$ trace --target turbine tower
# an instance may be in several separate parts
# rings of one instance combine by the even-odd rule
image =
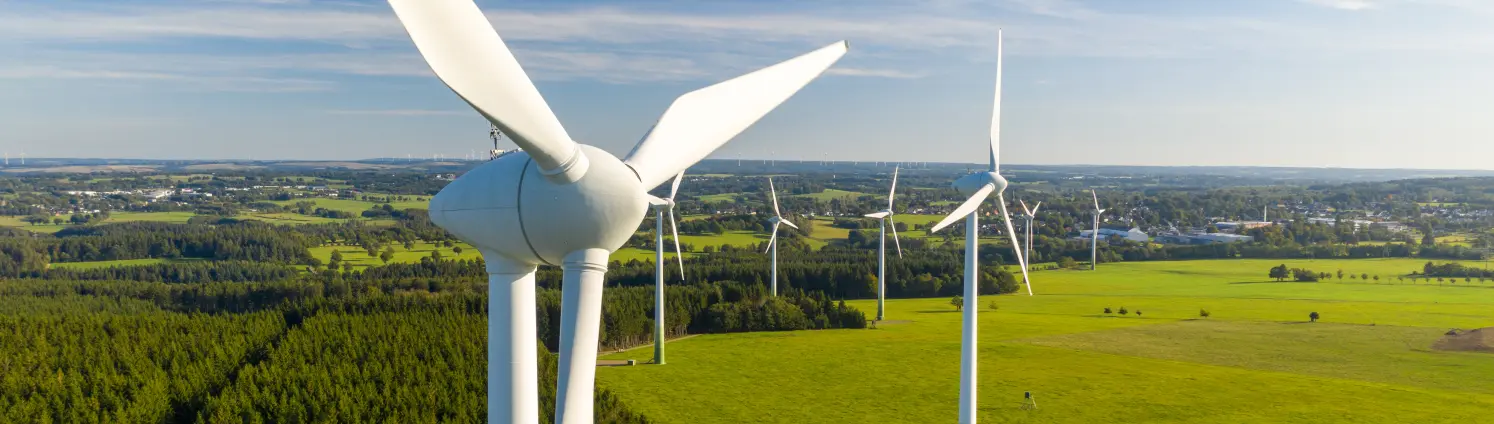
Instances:
[[[664,215],[667,210],[676,254],[680,269],[681,280],[684,281],[683,257],[680,247],[676,221],[674,213],[675,199],[683,174],[682,172],[675,177],[668,198],[660,199],[656,197],[649,199],[656,214],[656,248],[655,333],[655,352],[654,363],[660,365],[665,363],[664,351],[665,329],[664,301],[665,297],[664,284],[664,246],[662,233]]]
[[[978,241],[978,210],[981,203],[994,193],[1012,243],[1012,248],[1025,278],[1027,273],[1021,249],[1007,210],[1002,193],[1009,182],[999,174],[1000,110],[1001,86],[1001,38],[998,30],[998,55],[995,90],[990,133],[990,164],[988,172],[969,174],[955,181],[952,186],[962,194],[968,194],[969,198],[944,219],[933,227],[930,233],[939,231],[964,216],[966,220],[966,238],[964,292],[964,303],[962,314],[961,372],[959,406],[959,424],[970,424],[976,421],[976,381],[977,325],[976,318],[978,289],[977,278],[979,274],[977,249]]]
[[[1023,267],[1030,272],[1030,262],[1032,257],[1029,252],[1033,242],[1033,225],[1036,214],[1040,208],[1042,202],[1039,202],[1030,209],[1020,199],[1018,203],[1022,206],[1025,217],[1025,239],[1023,245],[1024,252],[1022,256],[1024,259]],[[1027,275],[1024,273],[1024,284],[1030,286],[1030,282],[1026,281]]]
[[[1092,188],[1092,197],[1094,201],[1095,213],[1093,218],[1092,241],[1091,270],[1096,270],[1097,257],[1098,233],[1101,215],[1107,209],[1101,209],[1098,204],[1097,195]]]
[[[430,199],[430,220],[481,251],[489,274],[488,422],[537,423],[539,418],[535,301],[535,271],[540,264],[557,265],[564,270],[555,419],[559,423],[590,423],[593,419],[593,395],[604,276],[609,253],[621,247],[641,223],[649,203],[648,191],[703,159],[814,80],[844,55],[848,44],[838,42],[802,56],[682,95],[667,109],[647,135],[622,160],[599,148],[573,141],[481,10],[470,0],[389,0],[390,5],[435,75],[462,99],[496,126],[523,150],[474,167]]]
[[[772,183],[771,176],[767,179],[770,187],[770,196],[772,201],[774,216],[768,220],[772,225],[772,231],[768,245],[767,250],[771,252],[771,295],[776,297],[778,293],[777,253],[778,247],[778,243],[776,243],[777,234],[780,224],[785,224],[795,229],[800,228],[791,222],[781,217],[775,190]]]
[[[888,221],[892,220],[893,210],[893,198],[895,191],[898,170],[896,167],[893,173],[887,208],[882,211],[865,215],[866,217],[879,219],[880,227],[878,254],[879,263],[878,272],[877,311],[876,321],[885,320],[885,241],[888,230]],[[892,228],[892,232],[899,259],[902,256],[894,222]]]

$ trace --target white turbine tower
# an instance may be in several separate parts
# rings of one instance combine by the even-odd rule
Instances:
[[[977,327],[976,318],[978,289],[978,210],[981,203],[994,193],[1012,243],[1012,247],[1026,281],[1025,261],[1006,207],[1002,193],[1009,182],[999,174],[1000,108],[1001,88],[1001,39],[998,31],[998,50],[997,73],[990,134],[990,164],[988,172],[971,174],[954,181],[953,188],[970,197],[944,219],[934,226],[930,232],[936,232],[953,223],[963,216],[966,218],[966,238],[964,292],[964,301],[962,321],[961,372],[959,407],[959,423],[964,424],[974,423],[976,419],[976,355]],[[1031,296],[1031,289],[1029,284],[1028,292]]]
[[[865,215],[866,217],[879,219],[880,227],[878,255],[878,271],[877,312],[876,321],[885,320],[885,241],[888,230],[888,221],[892,221],[893,205],[898,170],[896,167],[893,173],[887,208],[882,211]],[[894,222],[893,221],[892,233],[899,258],[901,258],[901,251]]]
[[[655,305],[656,309],[655,318],[655,352],[654,363],[661,365],[665,363],[664,348],[665,333],[664,284],[664,265],[663,220],[666,210],[668,215],[682,282],[684,278],[683,257],[680,247],[678,232],[674,212],[675,200],[678,189],[683,176],[683,171],[674,178],[668,198],[661,199],[654,197],[649,200],[656,214],[656,276]]]
[[[778,288],[777,281],[778,277],[777,268],[777,257],[778,243],[776,243],[777,234],[780,224],[785,224],[795,229],[800,228],[786,219],[782,218],[776,197],[776,191],[773,186],[770,176],[768,182],[770,186],[770,196],[772,201],[774,216],[768,220],[772,225],[770,238],[767,249],[771,254],[771,279],[770,287],[771,295],[776,297],[778,293]]]
[[[1033,241],[1033,224],[1035,220],[1035,216],[1041,205],[1041,201],[1029,209],[1025,203],[1019,200],[1019,204],[1022,206],[1025,217],[1025,238],[1022,258],[1024,259],[1023,267],[1029,271],[1031,258],[1030,251]],[[1030,282],[1026,281],[1027,275],[1024,274],[1024,284],[1030,286]]]
[[[1091,190],[1094,203],[1095,211],[1093,219],[1092,240],[1091,270],[1096,270],[1097,258],[1098,233],[1101,216],[1107,209],[1101,209],[1098,204],[1097,195],[1093,189]]]
[[[703,159],[823,73],[848,50],[843,41],[796,58],[681,96],[667,109],[647,135],[621,160],[606,151],[573,141],[481,10],[470,0],[388,0],[397,16],[434,73],[453,91],[507,135],[523,151],[491,160],[465,173],[432,198],[429,209],[431,221],[478,248],[485,258],[489,276],[488,422],[536,423],[538,419],[535,271],[540,264],[559,265],[564,271],[555,421],[559,423],[590,423],[593,419],[593,395],[604,276],[609,253],[622,246],[641,223],[649,203],[648,191]]]

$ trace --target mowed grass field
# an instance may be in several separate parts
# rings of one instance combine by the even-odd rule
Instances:
[[[1429,347],[1450,328],[1494,327],[1494,282],[1445,284],[1395,280],[1427,262],[1419,259],[1367,260],[1227,260],[1102,264],[1098,271],[1052,271],[1033,274],[1034,295],[983,296],[979,316],[979,421],[1049,423],[1139,422],[1190,423],[1326,423],[1487,422],[1494,414],[1494,354],[1437,351]],[[876,329],[706,335],[669,343],[669,365],[599,368],[599,385],[617,392],[627,405],[663,423],[716,422],[838,423],[851,422],[951,422],[957,418],[960,318],[947,299],[889,299],[888,320]],[[1379,275],[1379,282],[1346,279],[1317,283],[1274,282],[1265,277],[1269,268],[1280,263],[1319,271]],[[646,347],[610,355],[606,359],[647,359],[652,351]],[[1021,410],[1023,391],[1033,392],[1040,409]],[[874,301],[848,301],[865,312],[875,310]],[[1105,307],[1129,309],[1126,316],[1103,313]],[[1319,323],[1307,323],[1310,311],[1322,314]]]

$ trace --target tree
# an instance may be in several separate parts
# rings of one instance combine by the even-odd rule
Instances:
[[[1113,312],[1111,308],[1107,307],[1105,308],[1104,309],[1104,313],[1107,314],[1113,314]]]
[[[1123,316],[1128,314],[1128,310],[1123,306],[1118,309],[1118,313]]]
[[[1344,271],[1340,269],[1340,270],[1337,271],[1337,279],[1342,280],[1344,276]]]
[[[1210,312],[1204,309],[1200,309],[1199,316],[1206,319],[1210,317]]]
[[[463,251],[463,248],[459,246],[455,246],[451,248],[453,252],[456,256],[460,256]]]
[[[1142,316],[1142,311],[1140,310],[1136,310],[1135,313],[1138,317]]]
[[[339,252],[341,251],[333,250],[330,257],[331,261],[337,262],[341,262],[343,259],[343,255]]]
[[[1405,278],[1403,275],[1399,275],[1395,278],[1397,278],[1398,282],[1404,282]]]
[[[1268,274],[1269,277],[1275,279],[1279,282],[1283,281],[1287,278],[1289,278],[1289,273],[1288,269],[1286,265],[1283,264],[1278,266],[1271,268]]]
[[[1319,313],[1317,312],[1311,312],[1309,316],[1310,320],[1310,322],[1316,322],[1320,317]]]
[[[441,260],[443,256],[439,250],[432,250],[431,255],[430,253],[430,258],[437,261]]]
[[[1302,282],[1318,282],[1319,274],[1310,270],[1298,268],[1291,270],[1292,277],[1295,281]]]
[[[955,307],[957,311],[962,310],[963,306],[964,300],[962,296],[955,296],[950,300],[950,304]]]
[[[392,250],[385,250],[379,254],[379,258],[382,262],[386,264],[390,262],[394,258],[394,254]]]
[[[1378,275],[1373,276],[1373,278],[1377,283],[1380,279],[1380,277]]]
[[[1370,278],[1369,274],[1365,273],[1363,273],[1360,275],[1360,279],[1365,280],[1369,280]]]
[[[990,309],[994,311],[999,309],[999,306],[997,302],[993,300],[993,301],[990,302],[988,306],[989,308]]]
[[[1058,259],[1057,264],[1059,268],[1073,268],[1078,266],[1078,263],[1072,258],[1067,256],[1063,256]]]

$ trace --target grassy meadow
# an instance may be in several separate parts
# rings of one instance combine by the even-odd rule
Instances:
[[[1420,269],[1425,260],[1407,259],[1359,260],[1228,260],[1102,264],[1099,271],[1050,271],[1033,274],[1034,295],[985,296],[979,301],[979,422],[1392,423],[1417,422],[1481,422],[1494,414],[1494,354],[1435,351],[1429,347],[1450,328],[1494,327],[1494,281],[1450,284],[1393,278]],[[705,335],[669,343],[669,365],[599,368],[599,384],[619,394],[628,405],[658,422],[761,422],[806,423],[953,421],[956,415],[961,315],[943,298],[888,300],[888,320],[875,329]],[[1315,283],[1274,282],[1266,277],[1268,268],[1281,263],[1326,272],[1345,271],[1346,279]],[[647,359],[652,350],[646,347],[604,356],[608,359]],[[1023,391],[1033,392],[1040,409],[1021,410]],[[875,310],[873,300],[848,302],[865,311]],[[1381,280],[1347,279],[1348,273],[1379,275]],[[1106,307],[1131,312],[1124,316],[1103,313]],[[1309,312],[1321,313],[1320,322],[1308,323]]]

